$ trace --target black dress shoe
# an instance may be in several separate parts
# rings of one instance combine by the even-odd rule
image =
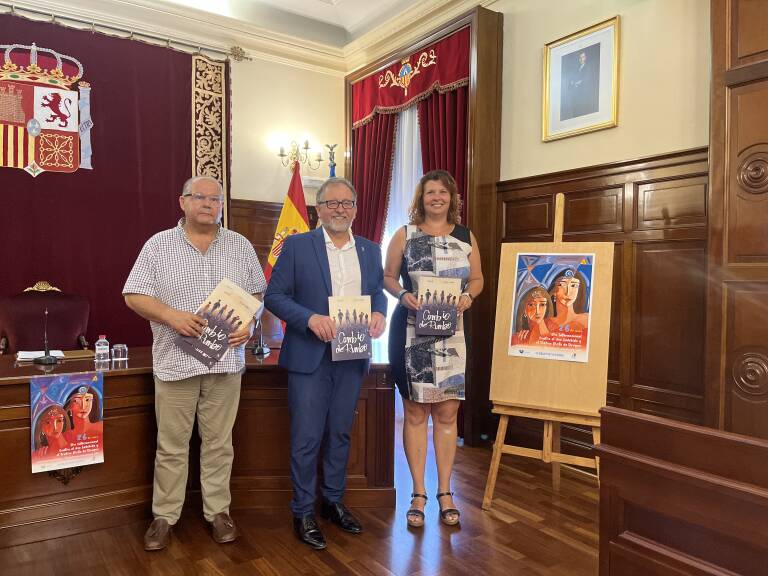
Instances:
[[[308,515],[303,517],[293,517],[293,523],[294,531],[300,540],[315,549],[321,550],[326,548],[326,541],[316,522],[314,515]]]
[[[328,519],[339,526],[344,531],[354,534],[360,534],[362,531],[362,527],[359,521],[348,510],[342,502],[330,502],[323,500],[321,508],[321,515],[324,519]]]

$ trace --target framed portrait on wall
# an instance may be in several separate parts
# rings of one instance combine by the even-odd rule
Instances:
[[[544,142],[593,131],[617,126],[619,55],[619,15],[608,20],[549,43],[545,45],[543,68],[543,92],[542,137]]]

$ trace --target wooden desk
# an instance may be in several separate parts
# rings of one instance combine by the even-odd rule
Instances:
[[[86,467],[66,484],[46,473],[32,474],[30,462],[29,381],[31,376],[43,374],[41,368],[33,365],[15,366],[13,357],[0,357],[0,547],[58,537],[150,518],[156,430],[150,348],[131,348],[128,368],[104,372],[104,395],[105,463]],[[287,373],[277,365],[278,351],[262,361],[247,353],[247,370],[244,376],[239,411],[233,439],[235,453],[231,484],[234,510],[259,507],[287,507],[291,494],[289,474],[289,416],[287,402]],[[364,381],[353,425],[346,500],[350,506],[394,507],[394,387],[385,364],[372,364],[371,371]],[[195,431],[191,445],[187,505],[200,505],[199,486],[199,440]],[[58,364],[53,373],[93,371],[93,360],[76,360]]]

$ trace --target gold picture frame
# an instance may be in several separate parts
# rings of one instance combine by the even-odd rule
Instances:
[[[544,142],[618,126],[619,45],[620,33],[620,17],[616,16],[607,20],[546,44],[544,48],[543,67],[542,136]]]

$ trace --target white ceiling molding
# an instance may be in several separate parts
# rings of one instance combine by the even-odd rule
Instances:
[[[352,72],[375,61],[400,47],[417,41],[430,31],[436,29],[455,18],[479,5],[492,4],[496,0],[424,0],[387,21],[376,28],[347,44],[344,48],[344,56],[348,72]]]
[[[372,29],[395,14],[423,0],[228,0],[224,2],[219,0],[165,0],[183,4],[200,7],[210,4],[213,11],[261,25],[268,28],[304,36],[306,31],[299,32],[309,19],[317,25],[323,23],[325,33],[336,33],[325,38],[311,37],[316,41],[324,42],[340,47],[357,37]],[[284,16],[290,15],[296,19],[294,28],[290,30],[278,28],[269,23],[261,22],[269,19],[269,10],[282,12]],[[275,14],[275,22],[283,20]],[[339,32],[343,37],[339,42]]]
[[[336,76],[343,76],[346,71],[342,49],[264,29],[238,20],[176,5],[149,0],[19,0],[12,3],[22,15],[24,9],[53,14],[63,19],[69,18],[133,31],[138,34],[167,38],[192,45],[207,46],[225,53],[234,45],[244,48],[248,56]]]
[[[26,9],[104,26],[133,31],[137,34],[165,38],[192,46],[198,45],[227,53],[232,46],[241,46],[249,57],[255,58],[335,76],[343,76],[366,65],[403,46],[417,41],[431,30],[435,29],[479,5],[484,6],[492,4],[497,0],[422,0],[340,48],[333,46],[266,29],[244,21],[160,0],[0,0],[0,6],[11,4],[22,13]]]

